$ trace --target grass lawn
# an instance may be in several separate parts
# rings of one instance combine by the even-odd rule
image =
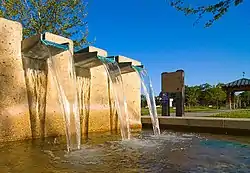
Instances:
[[[217,114],[210,116],[208,117],[212,117],[225,118],[250,118],[250,109],[248,110],[238,110],[230,112],[225,112]]]
[[[215,109],[216,108],[212,108],[206,107],[199,106],[195,107],[187,107],[185,108],[185,112],[203,112],[214,111]],[[141,108],[141,115],[149,115],[149,110],[146,108]],[[160,115],[161,115],[161,109],[163,108],[157,108],[157,114]],[[170,110],[170,113],[175,113],[175,111],[172,107]]]

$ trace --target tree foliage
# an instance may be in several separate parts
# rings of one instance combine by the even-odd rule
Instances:
[[[219,85],[213,87],[208,91],[209,95],[208,94],[209,98],[210,104],[215,105],[216,105],[217,109],[218,108],[226,101],[226,92],[222,90],[221,86]]]
[[[46,31],[69,38],[73,40],[76,46],[80,46],[87,43],[87,38],[88,32],[86,18],[87,15],[86,10],[86,5],[85,0],[22,0],[0,0],[0,17],[20,22],[23,26],[23,33],[25,38],[35,34],[40,34]]]
[[[193,86],[185,86],[185,105],[189,107],[204,106],[206,107],[210,105],[219,109],[221,107],[226,106],[227,96],[226,92],[223,88],[224,84],[220,83],[216,85],[211,85],[207,83],[205,83],[205,84]],[[239,108],[245,108],[250,107],[250,91],[245,91],[238,94],[236,92],[234,102],[236,103],[236,107]],[[147,104],[147,103],[145,95],[141,95],[141,106],[146,108]],[[155,97],[156,105],[160,105],[162,96],[162,93],[160,93],[159,96]],[[175,104],[176,94],[177,93],[169,93],[168,97],[174,99],[173,101],[173,105]]]
[[[201,90],[199,86],[190,87],[186,86],[185,88],[185,92],[186,104],[189,106],[196,106],[198,104],[198,100],[201,93]]]
[[[241,106],[245,108],[250,106],[250,91],[245,91],[241,93],[240,92],[239,97],[241,102]]]
[[[187,106],[205,106],[212,105],[217,107],[218,108],[224,104],[225,104],[226,100],[226,92],[221,88],[222,84],[219,84],[215,86],[211,86],[211,85],[206,83],[198,86],[186,86],[185,89],[185,96],[186,100],[185,101]]]
[[[192,7],[189,3],[188,5],[184,3],[184,0],[169,0],[171,6],[172,6],[179,11],[181,11],[186,15],[196,15],[197,17],[197,21],[196,19],[195,24],[199,22],[202,17],[206,14],[212,14],[212,18],[205,23],[205,27],[210,27],[214,22],[215,21],[219,19],[226,14],[231,7],[234,7],[239,5],[243,3],[243,0],[217,0],[217,2],[209,5],[202,5],[194,7]]]

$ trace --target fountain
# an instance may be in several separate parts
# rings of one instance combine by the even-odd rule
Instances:
[[[156,117],[153,100],[154,96],[151,81],[139,62],[122,56],[107,57],[107,52],[88,47],[81,52],[77,52],[72,56],[73,44],[71,40],[62,37],[47,33],[29,38],[22,41],[22,27],[19,23],[0,18],[0,125],[0,144],[1,150],[0,165],[0,172],[66,172],[70,173],[77,172],[186,172],[249,172],[250,158],[250,145],[248,137],[239,137],[231,136],[163,131],[158,137],[152,136],[152,131],[145,128],[139,133],[131,133],[131,140],[120,140],[120,136],[110,132],[117,127],[117,121],[113,104],[119,100],[123,109],[117,112],[122,112],[125,121],[120,122],[123,128],[122,137],[129,138],[128,130],[133,128],[141,130],[140,101],[140,85],[139,74],[142,79],[143,88],[148,92],[147,97],[152,109],[152,119]],[[185,124],[189,127],[207,128],[212,124],[216,130],[244,130],[249,133],[249,120],[214,119],[204,118],[162,117],[161,124],[177,125],[178,131]],[[83,144],[80,150],[80,132],[88,137],[82,140]],[[123,94],[117,92],[124,90],[127,102],[127,106],[123,101]],[[129,129],[126,116],[126,107],[128,108],[129,120]],[[59,136],[67,134],[66,142]],[[65,142],[70,152],[65,152]],[[146,117],[147,123],[151,121],[150,117]],[[39,137],[46,141],[35,140]],[[56,103],[59,97],[61,104]],[[111,94],[111,89],[117,96]],[[155,120],[152,124],[158,126]],[[62,112],[59,106],[63,107]],[[116,82],[120,82],[119,86]]]
[[[115,98],[115,104],[120,122],[120,127],[121,131],[122,139],[130,139],[131,134],[130,133],[129,120],[127,106],[126,98],[124,94],[124,90],[122,78],[120,69],[118,65],[113,58],[108,58],[98,57],[105,67],[106,70],[110,80],[112,84],[113,91]]]
[[[79,149],[81,144],[80,120],[78,107],[78,103],[76,91],[76,78],[73,60],[72,55],[70,52],[68,43],[60,44],[50,41],[51,37],[50,33],[46,33],[41,35],[37,35],[24,40],[22,43],[22,51],[24,64],[26,83],[28,90],[28,96],[30,108],[31,120],[31,125],[32,129],[36,129],[36,125],[40,125],[41,131],[44,137],[45,125],[45,113],[46,101],[47,79],[48,69],[51,73],[58,91],[59,100],[63,114],[64,119],[65,123],[65,128],[67,143],[67,150],[69,151],[75,148]],[[65,51],[69,51],[69,57],[67,63],[62,63],[61,58],[55,58],[55,55]],[[65,73],[66,75],[61,76],[60,73]],[[38,118],[40,122],[38,122],[34,119]],[[33,131],[33,138],[35,135]]]
[[[133,65],[133,63],[131,62],[120,62],[119,64],[119,57],[113,57],[114,61],[118,62],[118,64],[121,70],[121,74],[131,73],[132,72],[136,71],[136,72],[140,78],[140,79],[142,86],[143,89],[146,96],[147,101],[149,109],[149,111],[153,127],[153,129],[154,135],[159,136],[160,134],[160,130],[159,123],[156,106],[154,92],[151,80],[145,68],[141,65]]]
[[[118,65],[115,61],[114,57],[103,57],[98,55],[98,52],[86,52],[86,50],[81,50],[75,53],[75,64],[78,68],[89,69],[98,66],[103,65],[108,76],[108,78],[112,85],[112,89],[114,97],[116,110],[119,118],[121,135],[123,140],[130,139],[130,135],[129,120],[127,106],[126,98],[123,91],[124,91],[123,83],[120,69]]]
[[[154,92],[151,80],[145,68],[143,68],[139,66],[133,66],[133,67],[140,77],[141,81],[142,87],[146,96],[147,104],[148,106],[151,119],[154,133],[154,135],[160,135],[160,130],[159,123],[156,106]]]
[[[77,61],[78,53],[74,53],[74,63],[72,58],[73,44],[72,40],[48,33],[42,35],[38,35],[22,40],[22,27],[19,23],[0,18],[0,33],[1,31],[0,53],[1,57],[0,62],[1,71],[0,80],[0,116],[1,121],[0,130],[0,141],[10,141],[40,138],[44,140],[48,137],[53,137],[57,143],[60,137],[66,135],[67,143],[67,149],[71,150],[80,146],[80,135],[88,138],[88,134],[93,132],[116,131],[119,129],[118,116],[116,108],[116,97],[112,93],[114,90],[112,78],[120,82],[122,78],[117,76],[113,78],[108,76],[105,67],[101,61],[97,56],[103,57],[107,57],[107,52],[99,49],[96,53],[90,49],[97,49],[92,47],[85,48],[88,55],[95,55],[95,60],[99,61],[90,68],[87,66],[92,66],[91,61],[82,63]],[[126,126],[119,124],[127,129],[124,138],[129,138],[128,130],[140,131],[142,127],[140,116],[140,85],[137,74],[134,71],[126,74],[122,74],[123,86],[125,92],[127,104],[120,107],[127,107],[127,111],[129,122]],[[124,58],[124,61],[135,61],[133,60]],[[127,63],[123,61],[119,63]],[[134,79],[132,83],[130,79]],[[122,96],[118,96],[119,100]]]

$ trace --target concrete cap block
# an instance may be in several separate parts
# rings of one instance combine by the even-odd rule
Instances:
[[[3,18],[0,17],[0,23],[6,26],[7,27],[8,26],[9,27],[13,27],[22,29],[22,24],[18,22],[10,20]]]
[[[45,40],[56,43],[60,44],[69,43],[70,47],[70,50],[73,50],[73,41],[67,38],[57,35],[47,32],[44,33]],[[32,36],[23,40],[22,43],[22,51],[25,51],[25,49],[29,49],[30,48],[41,40],[41,34],[37,34],[37,35]]]
[[[81,51],[76,52],[78,53],[91,52],[97,52],[97,54],[98,56],[107,57],[108,55],[107,51],[103,49],[98,48],[93,46],[89,46],[85,48],[80,50]]]
[[[73,41],[70,39],[54,34],[53,33],[45,32],[44,35],[45,35],[45,39],[52,42],[60,44],[69,43],[70,49],[72,52],[73,50]]]
[[[44,40],[58,44],[67,44],[69,45],[69,49],[73,55],[73,41],[69,39],[63,37],[50,33],[47,32],[42,35],[43,34],[38,34],[25,39],[22,41],[21,46],[22,52],[24,53],[25,57],[30,57],[40,59],[44,59],[48,58],[48,54],[45,54],[46,50],[42,45],[41,41],[42,37],[41,39],[42,36]],[[59,54],[65,50],[59,48],[53,47],[51,47],[49,48],[52,55],[53,56]]]
[[[14,53],[19,52],[20,54],[20,47],[16,45],[20,44],[22,35],[22,25],[18,22],[13,21],[2,18],[0,18],[0,51],[6,52],[4,51],[10,51]],[[16,48],[13,48],[14,47]]]
[[[116,60],[118,63],[127,62],[132,62],[132,65],[136,66],[140,66],[141,64],[141,62],[135,60],[121,55],[117,55],[119,56],[116,56]]]

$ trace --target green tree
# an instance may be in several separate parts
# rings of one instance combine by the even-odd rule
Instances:
[[[223,84],[219,84],[215,86],[209,85],[211,84],[206,83],[198,86],[185,86],[185,103],[189,106],[195,106],[199,105],[204,106],[208,106],[209,104],[216,105],[218,109],[219,108],[226,102],[226,93],[222,88]]]
[[[210,84],[206,83],[199,86],[199,87],[201,91],[201,93],[199,97],[199,101],[200,105],[207,106],[210,104],[210,95],[209,91],[212,87]]]
[[[46,31],[69,38],[73,40],[76,46],[81,46],[87,43],[87,38],[88,32],[86,18],[87,15],[86,10],[86,5],[85,0],[0,0],[0,17],[20,22],[23,26],[23,30],[24,38],[28,37],[35,34],[40,34]]]
[[[250,106],[250,91],[245,91],[239,94],[239,95],[241,102],[242,107],[246,108],[246,107]]]
[[[201,91],[199,87],[200,86],[187,87],[186,85],[185,90],[185,94],[186,102],[189,107],[192,106],[196,106],[198,104],[199,100],[198,100],[201,93]]]
[[[208,100],[210,104],[215,105],[216,105],[216,107],[217,109],[221,107],[222,105],[226,100],[226,93],[222,88],[220,84],[219,84],[215,86],[214,86],[208,90],[207,95],[206,95]]]
[[[212,18],[205,23],[205,27],[210,27],[214,22],[215,21],[219,19],[226,14],[231,7],[235,7],[243,3],[243,0],[218,0],[216,1],[218,2],[210,4],[212,3],[207,4],[203,2],[204,4],[205,5],[200,5],[193,7],[192,8],[191,4],[186,4],[185,5],[184,0],[167,0],[169,1],[171,6],[172,6],[179,11],[183,12],[186,15],[196,15],[197,17],[197,21],[196,19],[195,24],[199,22],[202,17],[206,14],[212,14]]]

